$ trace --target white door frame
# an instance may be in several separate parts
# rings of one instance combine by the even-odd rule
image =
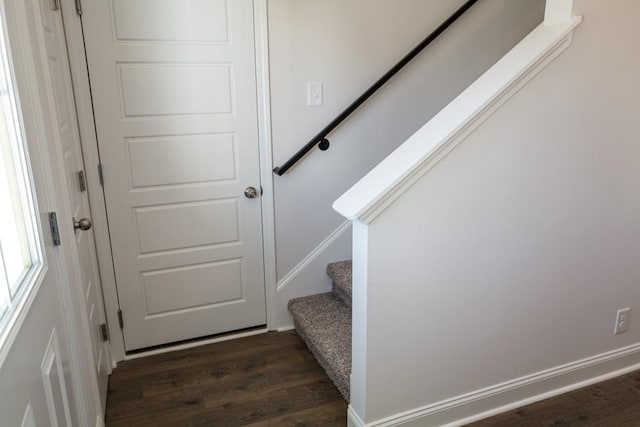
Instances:
[[[81,23],[76,13],[75,0],[61,0],[61,6],[63,13],[72,78],[85,165],[85,170],[93,220],[101,280],[103,288],[107,320],[110,333],[112,354],[114,366],[118,362],[128,358],[125,352],[124,342],[118,321],[117,313],[119,306],[104,195],[99,176],[98,165],[100,161],[86,61]],[[267,330],[275,330],[277,326],[275,316],[276,290],[275,235],[273,186],[269,71],[268,42],[267,0],[253,0],[254,5],[255,43],[259,138],[260,174],[263,193],[262,198],[262,217],[265,289],[267,321]],[[208,343],[217,340],[208,340],[201,343]]]

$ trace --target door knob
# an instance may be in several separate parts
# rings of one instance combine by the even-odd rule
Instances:
[[[247,198],[252,199],[257,197],[258,196],[258,192],[256,189],[256,188],[250,186],[245,189],[244,194]]]
[[[73,217],[74,229],[75,230],[81,230],[85,231],[90,229],[92,227],[92,223],[90,219],[88,218],[83,218],[79,220],[77,220]]]

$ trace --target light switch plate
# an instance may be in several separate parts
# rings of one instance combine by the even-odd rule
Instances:
[[[307,82],[307,106],[311,107],[323,106],[323,82],[313,81],[315,82]]]

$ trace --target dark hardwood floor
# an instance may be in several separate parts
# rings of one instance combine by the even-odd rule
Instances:
[[[109,382],[106,422],[107,427],[136,426],[171,427],[212,426],[329,426],[346,426],[347,405],[298,336],[293,332],[265,334],[124,362],[113,373]],[[531,405],[472,424],[471,427],[515,427],[578,426],[627,427],[640,426],[640,371]]]
[[[585,388],[568,393],[527,406],[471,424],[472,427],[558,427],[562,426],[581,427],[633,427],[640,426],[640,370],[629,374]]]
[[[107,404],[106,427],[128,426],[178,427],[206,426],[346,426],[347,404],[300,339],[294,332],[264,334],[120,363],[110,378]]]

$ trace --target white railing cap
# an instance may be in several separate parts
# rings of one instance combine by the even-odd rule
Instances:
[[[370,222],[483,122],[498,108],[558,55],[571,44],[573,31],[583,18],[574,15],[569,21],[540,25],[470,86],[344,194],[334,202],[333,209],[348,219]]]

